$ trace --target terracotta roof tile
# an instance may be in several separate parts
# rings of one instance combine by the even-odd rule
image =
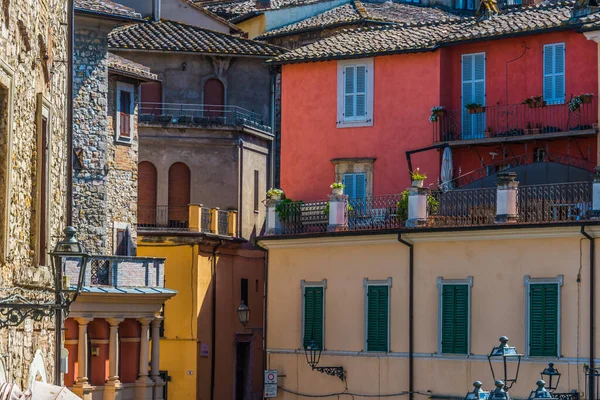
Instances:
[[[141,19],[141,15],[133,9],[109,0],[74,0],[74,7],[76,12],[79,11],[96,13],[111,16],[124,17],[136,19]]]
[[[426,51],[434,49],[440,46],[462,41],[487,39],[508,35],[536,33],[543,30],[566,29],[578,29],[585,22],[587,28],[596,24],[600,30],[600,13],[592,14],[581,20],[571,20],[571,11],[575,2],[550,2],[534,6],[514,8],[487,19],[479,19],[475,17],[443,19],[435,22],[419,23],[409,22],[380,27],[366,27],[347,30],[337,35],[283,54],[269,61],[277,63],[298,62],[337,58],[364,57],[381,54]]]
[[[157,75],[151,72],[149,67],[145,66],[109,52],[108,55],[108,65],[109,69],[114,71],[118,73],[122,73],[126,75],[135,77],[145,81],[148,80],[153,81],[157,81],[158,79]]]
[[[236,55],[272,57],[280,54],[285,50],[278,47],[247,39],[173,21],[164,20],[159,22],[149,21],[117,28],[109,34],[109,47],[113,50],[144,50],[203,53],[203,54]]]
[[[249,14],[262,12],[266,10],[271,10],[297,6],[317,3],[324,0],[270,0],[269,4],[266,8],[260,4],[257,4],[257,0],[226,0],[224,1],[220,0],[214,1],[208,0],[195,0],[196,4],[200,4],[216,14],[228,19],[232,19]]]

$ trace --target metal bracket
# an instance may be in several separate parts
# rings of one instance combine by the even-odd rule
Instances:
[[[10,327],[14,327],[20,325],[25,319],[30,318],[37,322],[41,321],[45,317],[50,317],[54,315],[57,309],[61,309],[65,308],[61,304],[51,303],[35,303],[19,294],[15,294],[4,299],[0,299],[0,329]]]
[[[312,369],[317,371],[321,373],[324,373],[330,376],[335,376],[339,378],[343,381],[345,380],[345,375],[343,367],[313,367]]]

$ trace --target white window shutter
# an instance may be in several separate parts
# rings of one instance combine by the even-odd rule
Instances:
[[[344,69],[344,119],[349,120],[354,119],[355,115],[354,111],[355,107],[354,100],[355,102],[355,66],[346,66]]]
[[[356,102],[356,110],[355,115],[357,119],[364,119],[366,116],[366,77],[366,65],[360,65],[356,67],[356,90],[355,94]]]
[[[565,45],[562,43],[554,45],[554,56],[555,60],[554,64],[555,68],[554,72],[555,76],[554,81],[554,96],[556,101],[561,103],[564,102],[565,96]]]

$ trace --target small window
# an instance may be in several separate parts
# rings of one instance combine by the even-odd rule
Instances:
[[[438,311],[439,317],[439,341],[438,352],[444,354],[469,354],[470,322],[470,289],[472,285],[472,277],[462,280],[454,279],[446,280],[438,277],[439,303]]]
[[[366,173],[348,173],[343,175],[344,192],[348,195],[350,199],[364,199],[366,196]]]
[[[553,104],[562,104],[565,100],[565,43],[558,43],[556,44],[549,44],[544,46],[543,55],[543,95],[546,102]]]
[[[253,201],[254,207],[254,211],[259,213],[259,172],[258,170],[254,170],[254,203]]]
[[[242,278],[241,281],[241,301],[243,301],[246,305],[250,304],[248,302],[248,279],[244,278]]]
[[[314,340],[319,349],[324,350],[324,313],[326,281],[318,282],[309,282],[301,281],[302,299],[302,348],[306,348]]]
[[[384,281],[370,281],[365,279],[364,283],[365,289],[365,350],[371,352],[389,352],[389,322],[391,277]]]
[[[133,85],[118,82],[117,87],[117,101],[116,134],[116,139],[118,142],[131,143],[133,137],[134,125],[134,89]]]
[[[338,114],[337,123],[338,127],[348,127],[373,126],[373,59],[363,59],[365,60],[343,61],[338,61]]]
[[[525,283],[527,299],[527,355],[531,356],[554,357],[560,357],[560,291],[563,281],[562,275],[555,278],[548,278],[533,279],[528,276],[525,277]]]
[[[115,255],[127,256],[128,254],[128,238],[127,229],[117,229],[117,233],[116,234],[117,238],[117,242]]]

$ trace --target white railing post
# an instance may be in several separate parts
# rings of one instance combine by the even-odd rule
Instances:
[[[406,223],[406,227],[418,227],[426,225],[427,221],[427,201],[430,194],[430,188],[414,187],[414,186],[407,189],[409,191],[408,196],[408,213]]]
[[[516,223],[518,218],[518,186],[519,182],[515,180],[516,178],[516,173],[512,172],[498,173],[496,201],[496,211],[495,224]]]
[[[282,224],[276,211],[276,207],[280,202],[282,200],[275,200],[270,198],[265,201],[266,207],[266,234],[270,235],[283,234]]]
[[[342,231],[348,229],[348,195],[340,194],[330,194],[329,209],[328,218],[329,222],[328,227],[328,231]]]

